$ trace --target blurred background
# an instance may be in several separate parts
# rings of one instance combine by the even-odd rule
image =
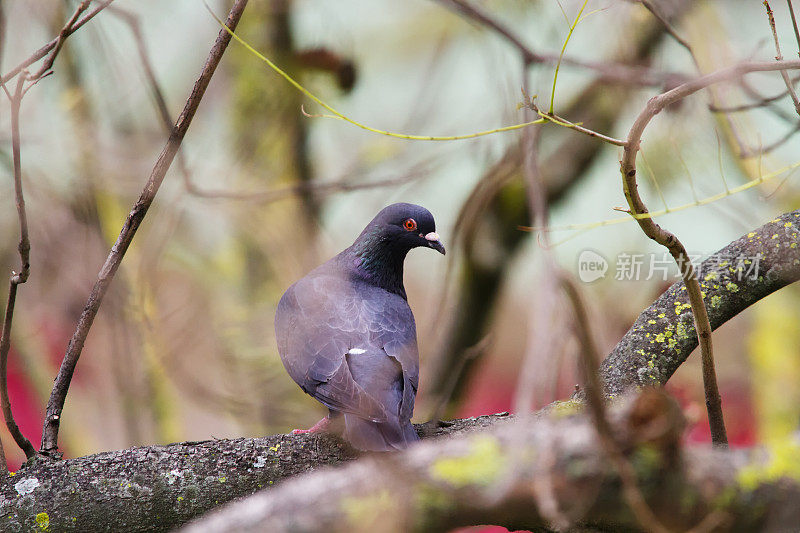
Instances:
[[[290,380],[277,355],[272,326],[277,300],[291,283],[352,242],[379,209],[396,201],[419,202],[434,213],[448,256],[415,250],[406,261],[406,288],[417,319],[422,367],[415,421],[537,408],[574,392],[577,348],[568,307],[551,279],[554,264],[577,276],[580,252],[591,248],[610,263],[605,277],[581,285],[602,354],[611,350],[640,312],[674,281],[677,270],[648,277],[648,262],[664,255],[632,222],[566,231],[562,227],[619,218],[613,207],[625,205],[618,168],[620,149],[552,124],[460,141],[418,142],[377,135],[337,120],[303,116],[323,112],[238,43],[230,44],[183,145],[102,306],[79,363],[63,416],[61,446],[67,457],[137,445],[276,433],[312,425],[325,411]],[[220,29],[200,0],[118,0],[68,40],[50,75],[28,92],[21,106],[22,166],[32,243],[30,280],[19,288],[9,363],[11,401],[21,430],[38,447],[44,409],[53,379],[99,269],[166,140],[165,113],[174,122]],[[556,60],[582,2],[570,0],[491,0],[473,3],[542,58],[528,63],[508,39],[449,0],[250,0],[238,33],[329,104],[363,124],[399,133],[449,136],[526,122],[522,88],[545,110],[550,103]],[[621,139],[647,100],[682,78],[748,59],[772,60],[776,51],[761,2],[659,1],[661,21],[638,2],[591,0],[567,47],[554,95],[556,114]],[[769,72],[692,97],[662,113],[645,132],[640,182],[646,203],[654,210],[694,203],[796,163],[800,140],[792,103],[787,96],[746,111],[712,112],[708,105],[731,109],[786,91],[779,74]],[[791,286],[752,307],[714,333],[715,351],[729,437],[734,447],[766,442],[795,430],[800,402],[800,290]],[[706,256],[778,214],[800,206],[800,187],[791,172],[782,172],[756,188],[658,218],[695,255]],[[76,1],[12,0],[1,4],[6,22],[1,60],[4,73],[56,35],[77,5]],[[14,204],[8,100],[0,99],[0,264],[6,273],[18,267],[18,221]],[[708,442],[699,358],[695,353],[668,384],[693,416],[688,439]],[[785,2],[773,2],[785,57],[795,57],[798,50]],[[620,254],[646,254],[639,279],[616,279]],[[0,432],[12,469],[24,459],[3,426]],[[228,10],[228,1],[208,3],[220,17]],[[523,165],[523,134],[535,158]],[[691,46],[692,54],[668,33],[665,23]],[[520,231],[547,223],[553,232]]]

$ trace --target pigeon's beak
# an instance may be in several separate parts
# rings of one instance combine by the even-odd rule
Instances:
[[[444,255],[446,254],[445,248],[441,242],[439,235],[435,232],[431,232],[423,236],[428,243],[428,246]]]

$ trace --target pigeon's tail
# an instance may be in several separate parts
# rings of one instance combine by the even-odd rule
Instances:
[[[419,440],[418,435],[409,421],[392,420],[385,422],[375,422],[361,418],[352,414],[344,414],[345,423],[344,438],[355,448],[366,451],[386,451],[407,448],[410,444]]]

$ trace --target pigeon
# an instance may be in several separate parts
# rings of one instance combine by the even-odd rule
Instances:
[[[406,255],[413,248],[426,246],[445,255],[445,249],[436,231],[434,218],[427,209],[414,204],[396,203],[383,208],[361,233],[352,245],[289,287],[280,299],[275,316],[275,332],[279,354],[288,374],[302,389],[329,409],[329,414],[309,430],[294,430],[294,434],[330,430],[334,422],[344,421],[343,437],[356,449],[367,451],[386,451],[405,448],[419,439],[410,421],[418,388],[419,360],[414,316],[408,303],[403,281],[403,266]]]

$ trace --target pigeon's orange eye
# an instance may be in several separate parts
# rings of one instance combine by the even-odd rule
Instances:
[[[403,222],[403,227],[408,231],[415,231],[417,228],[417,224],[415,220],[411,218],[407,219]]]

